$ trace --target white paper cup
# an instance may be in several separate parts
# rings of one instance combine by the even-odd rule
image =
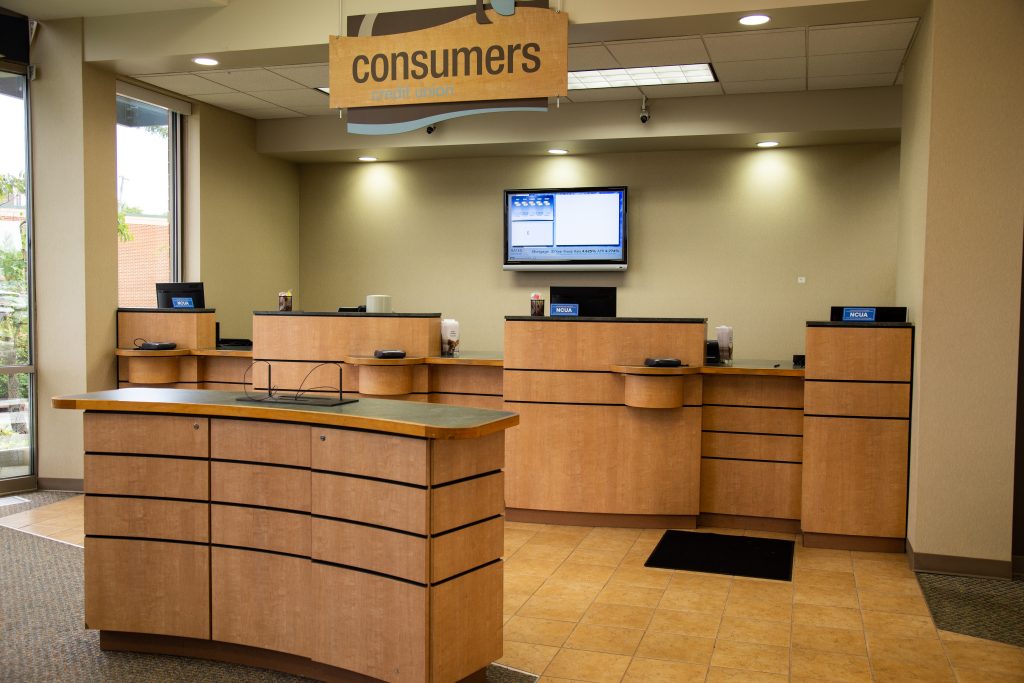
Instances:
[[[383,295],[375,294],[373,295],[368,295],[366,299],[366,312],[371,313],[392,313],[392,300],[390,295]]]

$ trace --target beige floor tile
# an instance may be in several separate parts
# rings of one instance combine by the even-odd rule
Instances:
[[[934,666],[938,663],[946,664],[946,656],[940,641],[933,638],[912,638],[896,637],[872,633],[867,635],[868,653],[871,659],[880,658],[899,661],[925,667]]]
[[[856,589],[856,583],[853,573],[849,572],[794,568],[792,580],[794,585],[798,589],[803,586],[812,586],[826,588],[849,588]]]
[[[586,538],[592,542],[601,541],[612,542],[627,541],[634,542],[644,535],[644,529],[632,528],[594,527],[590,531]],[[654,530],[660,534],[662,530]],[[645,537],[650,539],[650,533]]]
[[[584,596],[569,597],[565,596],[541,597],[535,595],[527,600],[517,611],[517,615],[532,618],[558,620],[578,622],[591,603],[591,598]]]
[[[635,656],[643,658],[662,659],[687,662],[705,666],[709,664],[714,646],[716,640],[709,638],[701,638],[679,634],[647,631],[636,651]]]
[[[575,627],[573,622],[541,619],[514,616],[504,625],[503,636],[506,641],[511,641],[557,647],[561,647]]]
[[[1010,675],[1019,675],[1024,674],[1024,649],[990,641],[975,642],[944,640],[942,642],[950,662],[955,669],[965,668],[985,670]]]
[[[673,572],[669,586],[670,589],[685,589],[708,593],[720,593],[724,596],[728,594],[733,581],[732,577],[724,575],[679,571]]]
[[[503,584],[506,591],[525,593],[533,593],[545,582],[547,577],[528,574],[524,574],[517,572],[510,572],[506,570],[504,573],[504,579]]]
[[[504,570],[513,574],[531,575],[546,578],[550,576],[560,565],[563,560],[553,558],[545,559],[539,559],[521,556],[522,550],[521,550],[504,563]]]
[[[647,629],[653,632],[667,632],[700,637],[715,638],[718,632],[719,624],[721,618],[719,614],[713,614],[661,609],[657,609]]]
[[[644,567],[645,563],[650,555],[652,551],[644,549],[635,550],[630,548],[625,554],[620,562],[619,566],[634,567]]]
[[[718,634],[718,639],[774,646],[789,647],[790,643],[791,624],[787,621],[771,621],[729,616],[725,615],[723,619]]]
[[[627,567],[618,567],[611,578],[610,583],[660,589],[666,589],[672,577],[671,572],[667,570],[639,567]]]
[[[496,662],[504,665],[534,674],[541,674],[559,651],[559,648],[548,646],[510,641],[504,641],[503,646],[503,657]]]
[[[702,527],[697,529],[687,530],[690,531],[700,533],[711,533],[723,535],[740,536],[744,536],[747,530],[721,527]]]
[[[618,567],[628,549],[616,550],[611,550],[595,548],[581,548],[577,547],[567,559],[566,562],[582,563],[591,565],[609,567],[613,568]]]
[[[601,586],[608,582],[615,570],[611,567],[575,562],[566,559],[552,575],[551,579],[562,579]]]
[[[953,671],[943,658],[936,660],[930,664],[906,661],[901,659],[877,658],[873,656],[870,660],[875,683],[957,683]]]
[[[715,644],[714,652],[711,660],[712,666],[726,668],[739,669],[784,675],[788,674],[790,666],[789,659],[790,649],[786,647],[723,640],[719,639]]]
[[[595,601],[599,603],[606,603],[628,605],[652,608],[659,604],[665,591],[658,589],[623,585],[607,585],[597,597]]]
[[[579,624],[562,646],[566,648],[632,656],[644,634],[644,629],[631,629],[591,624]]]
[[[538,683],[580,683],[572,679],[549,677],[551,676],[543,676],[538,679]]]
[[[580,623],[587,623],[626,628],[647,628],[655,611],[652,608],[594,602],[588,609]]]
[[[762,602],[773,602],[792,603],[794,592],[792,582],[760,581],[737,577],[732,582],[729,594],[730,601],[748,600]]]
[[[793,613],[793,622],[813,626],[821,626],[835,628],[843,628],[855,630],[863,630],[863,626],[860,611],[855,609],[805,604],[794,604]]]
[[[833,588],[835,587],[805,586],[801,585],[797,587],[794,593],[794,602],[827,606],[855,608],[859,608],[858,594],[856,589],[851,587]]]
[[[508,614],[513,614],[525,604],[531,597],[532,593],[517,593],[506,591],[503,592],[503,613]]]
[[[623,679],[624,683],[704,683],[707,675],[707,666],[684,662],[634,658],[631,663]]]
[[[760,538],[797,541],[798,534],[794,533],[753,530],[744,530],[744,536]]]
[[[866,610],[861,613],[866,633],[897,637],[934,638],[938,637],[934,624],[930,616],[918,616]]]
[[[59,523],[39,522],[18,528],[17,530],[23,532],[44,537],[51,537],[56,534],[69,531],[80,531],[81,527],[70,526],[65,523]]]
[[[636,542],[636,537],[624,536],[618,536],[620,537],[596,535],[591,534],[581,540],[578,547],[583,549],[616,550],[629,551]]]
[[[602,589],[602,584],[598,584],[552,577],[547,579],[533,594],[542,597],[589,597],[591,602]]]
[[[84,532],[80,529],[73,529],[66,531],[57,533],[48,537],[54,540],[76,545],[80,547],[84,547]]]
[[[999,673],[987,670],[968,668],[957,668],[954,671],[958,683],[1024,683],[1024,672],[1017,674],[1007,674]]]
[[[568,678],[595,683],[616,683],[621,680],[632,659],[628,656],[577,650],[561,649],[544,671],[545,676],[551,676]]]
[[[724,611],[727,597],[726,592],[707,593],[690,589],[671,587],[664,592],[664,596],[658,607],[664,609],[699,612],[714,614],[720,614]]]
[[[541,544],[535,544],[532,539],[525,543],[521,549],[516,553],[515,559],[526,559],[545,562],[556,561],[560,563],[566,559],[572,551],[572,547]]]
[[[884,561],[868,560],[858,560],[854,562],[854,572],[860,577],[866,577],[889,578],[897,579],[904,578],[914,578],[914,573],[904,564]]]
[[[930,612],[926,603],[921,595],[914,596],[910,595],[896,595],[885,593],[875,593],[870,591],[860,590],[859,595],[861,609],[869,611],[889,612],[919,616],[930,616]]]
[[[915,578],[895,578],[887,577],[857,575],[857,585],[859,590],[882,594],[917,596],[923,595],[920,585]]]
[[[511,521],[506,521],[504,526],[506,530],[515,530],[533,532],[539,532],[548,526],[548,525],[531,523]]]
[[[851,556],[855,563],[858,561],[875,561],[890,562],[900,564],[905,567],[909,567],[909,563],[908,556],[904,553],[892,553],[859,551],[851,551]]]
[[[788,683],[789,677],[784,675],[724,668],[718,667],[710,667],[707,683]]]
[[[813,569],[831,571],[853,572],[853,565],[848,551],[842,551],[821,549],[805,548],[799,546],[794,556],[794,569]]]
[[[794,682],[800,679],[815,679],[823,681],[833,681],[837,683],[871,683],[872,679],[867,658],[843,654],[822,652],[794,647],[791,651],[791,673]]]
[[[771,621],[790,622],[793,614],[793,604],[789,602],[766,602],[743,599],[736,599],[730,594],[724,613],[727,616]]]
[[[792,634],[792,645],[799,648],[861,656],[867,655],[864,633],[858,630],[841,629],[803,624],[794,624]]]
[[[574,548],[583,540],[585,533],[576,532],[567,527],[562,528],[550,528],[539,532],[527,541],[527,546],[542,545],[554,546],[560,548],[565,547]]]
[[[640,533],[638,540],[653,541],[655,544],[660,541],[664,534],[664,530],[660,529],[643,529]]]

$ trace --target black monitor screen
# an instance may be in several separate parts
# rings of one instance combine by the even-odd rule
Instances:
[[[566,287],[552,286],[550,290],[552,315],[555,315],[555,306],[559,304],[578,305],[578,317],[616,317],[616,287]]]
[[[205,309],[204,287],[202,282],[190,282],[188,283],[156,283],[157,308],[190,309]]]

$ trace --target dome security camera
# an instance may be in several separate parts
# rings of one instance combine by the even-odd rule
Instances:
[[[640,116],[640,120],[641,124],[647,124],[651,118],[651,114],[649,109],[648,109],[646,96],[645,95],[642,101]]]
[[[425,130],[428,135],[430,135],[434,133],[437,129],[437,125],[428,125]]]

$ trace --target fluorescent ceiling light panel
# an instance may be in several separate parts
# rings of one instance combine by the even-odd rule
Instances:
[[[780,142],[774,141],[763,141],[757,143],[757,147],[762,148],[770,148],[778,146]]]
[[[204,66],[215,66],[219,64],[219,61],[213,58],[205,57],[196,57],[191,60],[196,64]]]
[[[748,26],[753,26],[766,24],[770,21],[770,17],[762,14],[755,14],[742,17],[739,21],[740,24]]]
[[[358,156],[358,161],[367,162],[373,162],[378,160],[377,157],[369,156],[360,156],[359,158]]]
[[[552,148],[548,150],[548,154],[557,155],[564,155],[568,154],[568,150],[557,148]]]
[[[568,72],[568,90],[608,88],[715,82],[716,80],[709,64],[689,64],[685,65],[655,66]]]

